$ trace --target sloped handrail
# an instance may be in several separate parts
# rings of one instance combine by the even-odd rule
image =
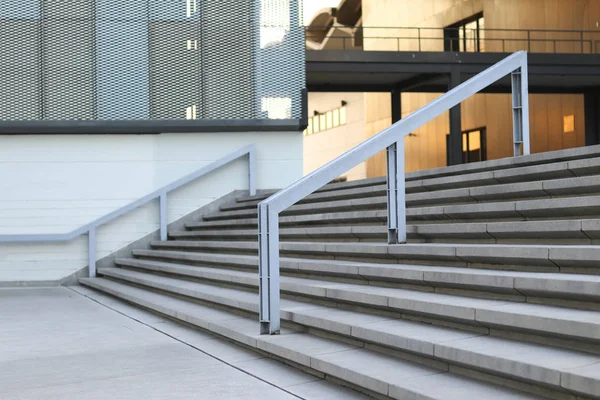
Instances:
[[[386,129],[372,137],[320,168],[258,204],[259,238],[259,255],[260,329],[262,334],[278,334],[280,329],[279,214],[284,210],[307,196],[347,171],[381,151],[387,148],[388,224],[388,240],[390,244],[406,242],[405,175],[404,152],[404,137],[418,128],[499,80],[510,74],[512,79],[513,125],[515,156],[530,154],[529,129],[528,76],[527,53],[523,51],[513,54],[465,82]]]
[[[248,174],[250,195],[254,195],[256,191],[256,152],[255,145],[249,145],[230,154],[150,193],[81,227],[77,228],[70,232],[57,234],[32,234],[0,235],[0,243],[35,243],[68,242],[84,234],[88,234],[88,254],[89,276],[94,277],[96,273],[96,231],[99,227],[156,199],[160,199],[159,215],[160,221],[160,234],[161,240],[167,240],[167,194],[207,174],[244,156],[248,156],[248,164],[249,170]]]

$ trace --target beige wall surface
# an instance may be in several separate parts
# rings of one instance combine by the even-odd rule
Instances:
[[[593,30],[599,33],[584,33],[584,40],[600,40],[600,1],[591,0],[363,0],[363,21],[365,28],[365,50],[416,51],[419,47],[416,30],[388,28],[393,27],[421,27],[421,50],[443,51],[442,30],[428,30],[423,28],[442,28],[470,17],[480,12],[484,13],[485,29],[524,29]],[[530,95],[530,112],[532,152],[542,152],[585,145],[583,95]],[[497,94],[479,94],[462,103],[462,130],[487,127],[487,159],[494,159],[512,156],[512,120],[510,96]],[[412,171],[446,166],[446,135],[449,130],[449,117],[446,113],[421,128],[405,139],[407,171]],[[391,124],[391,101],[389,93],[366,93],[365,98],[365,116],[366,138],[376,134]],[[554,39],[580,39],[581,33],[550,33],[530,32],[532,51],[541,52],[554,51]],[[507,39],[522,39],[527,33],[518,32],[492,31],[485,34],[490,39],[505,38],[504,47],[508,52],[527,48],[527,41]],[[439,96],[439,94],[402,94],[402,115],[406,116]],[[383,151],[367,162],[367,177],[385,175],[385,155]],[[556,52],[580,51],[581,43],[556,42]],[[563,133],[563,117],[574,115],[575,127],[573,132]],[[501,41],[485,41],[485,51],[501,50]],[[367,39],[368,36],[389,36],[404,39]],[[589,52],[592,46],[600,46],[595,43],[584,45],[584,51]]]
[[[358,144],[365,140],[365,125],[364,120],[365,110],[364,93],[309,93],[308,103],[309,107],[309,116],[312,116],[315,110],[322,113],[340,107],[342,99],[347,102],[347,123],[339,127],[304,136],[304,174],[306,175],[342,154]],[[342,175],[349,180],[362,179],[366,177],[366,167],[364,162]]]

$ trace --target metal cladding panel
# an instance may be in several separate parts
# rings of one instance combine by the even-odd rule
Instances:
[[[299,120],[302,115],[302,90],[305,86],[304,33],[300,21],[299,0],[2,0],[0,4],[0,50],[4,56],[0,58],[0,122],[31,121],[87,121],[228,119],[261,120],[274,119]]]

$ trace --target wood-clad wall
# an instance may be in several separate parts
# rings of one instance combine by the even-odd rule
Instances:
[[[600,42],[600,1],[594,0],[363,0],[363,22],[365,27],[388,27],[384,29],[365,29],[365,36],[393,36],[410,37],[416,33],[405,29],[390,29],[389,27],[445,27],[483,11],[486,29],[526,29],[593,30],[599,33],[585,34],[584,38]],[[583,95],[530,95],[530,112],[532,152],[543,152],[579,146],[583,146],[585,141],[583,101]],[[494,159],[512,156],[512,120],[510,96],[497,94],[479,94],[462,103],[462,130],[487,127],[487,159]],[[411,171],[446,166],[446,135],[449,130],[449,117],[447,113],[415,131],[415,135],[405,138],[407,172]],[[391,102],[389,93],[367,93],[365,97],[366,134],[369,138],[391,124]],[[365,50],[418,50],[418,40],[365,39]],[[402,94],[402,115],[405,116],[436,98],[440,94]],[[579,33],[550,34],[530,33],[531,38],[549,40],[534,43],[531,50],[537,52],[554,51],[553,39],[570,39],[573,35],[580,37]],[[383,151],[367,162],[367,176],[385,175],[385,155]],[[421,50],[441,51],[444,47],[441,40],[421,40]],[[575,132],[563,133],[563,116],[575,115]],[[525,42],[504,40],[505,50],[510,51],[526,48]],[[516,38],[520,39],[523,33],[487,32],[489,37]],[[556,51],[576,51],[582,44],[559,44]],[[421,29],[421,37],[431,37],[440,36],[442,31],[435,32]],[[485,45],[485,51],[499,50],[489,40]],[[583,51],[588,51],[591,45],[586,43]]]

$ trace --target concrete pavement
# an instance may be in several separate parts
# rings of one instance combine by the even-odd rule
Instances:
[[[54,287],[50,288],[0,288],[0,396],[3,400],[22,399],[232,399],[365,399],[361,394],[300,371],[229,342],[139,309],[84,287]]]

